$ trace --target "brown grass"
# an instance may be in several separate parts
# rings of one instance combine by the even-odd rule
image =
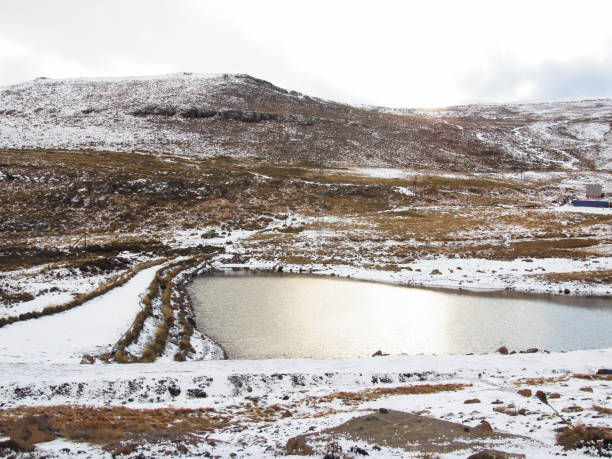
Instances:
[[[612,269],[604,269],[600,270],[584,271],[577,272],[555,273],[550,273],[535,275],[533,276],[553,282],[557,282],[560,283],[577,281],[592,284],[605,284],[609,285],[612,284]]]
[[[562,376],[550,377],[528,378],[524,378],[514,381],[514,385],[519,386],[526,385],[537,386],[557,383],[564,382],[570,379],[570,375],[564,375]]]
[[[195,409],[184,409],[164,408],[149,410],[132,409],[123,407],[113,407],[109,408],[61,405],[46,407],[23,407],[0,411],[0,433],[7,435],[11,426],[16,419],[27,416],[47,416],[52,426],[68,439],[73,440],[99,444],[103,444],[115,441],[131,439],[135,436],[156,430],[165,430],[177,433],[202,433],[226,426],[230,423],[230,417],[216,412],[213,408]]]
[[[586,380],[591,380],[608,381],[612,381],[612,375],[608,374],[574,374],[573,377],[576,378]]]
[[[330,402],[337,399],[344,403],[353,405],[366,401],[376,400],[383,397],[406,395],[430,394],[439,392],[454,391],[462,390],[472,385],[462,384],[439,384],[435,385],[427,384],[418,384],[420,385],[402,386],[387,388],[386,387],[380,388],[369,389],[357,392],[339,392],[330,394],[325,396],[311,399],[319,403]]]
[[[608,427],[598,427],[580,425],[565,429],[557,435],[557,444],[561,446],[566,450],[586,448],[597,453],[598,456],[612,457],[612,428]]]
[[[612,408],[604,407],[597,405],[595,405],[591,408],[595,411],[596,411],[600,414],[612,414]]]
[[[123,285],[132,278],[139,272],[162,262],[164,260],[154,260],[140,264],[133,269],[125,273],[115,276],[108,281],[102,284],[95,289],[85,294],[78,295],[72,300],[66,303],[59,305],[46,306],[42,311],[34,311],[20,314],[19,316],[14,316],[0,319],[0,327],[20,321],[28,320],[50,315],[69,310],[81,305],[90,300],[104,294],[117,287]]]

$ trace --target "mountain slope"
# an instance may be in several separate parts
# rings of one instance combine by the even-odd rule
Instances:
[[[474,105],[435,110],[395,110],[352,106],[319,99],[288,91],[247,75],[184,74],[149,77],[53,80],[40,79],[0,89],[0,148],[18,148],[82,149],[175,154],[191,156],[225,155],[243,157],[258,157],[273,161],[316,161],[320,151],[327,164],[447,168],[465,170],[533,169],[612,169],[612,100],[500,105]]]

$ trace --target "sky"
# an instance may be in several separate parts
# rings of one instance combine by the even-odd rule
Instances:
[[[343,102],[394,107],[436,107],[472,103],[605,97],[612,97],[612,0],[553,1],[543,0],[368,1],[210,0],[0,0],[0,87],[43,76],[51,78],[148,75],[181,72],[214,73],[247,73],[293,91]]]

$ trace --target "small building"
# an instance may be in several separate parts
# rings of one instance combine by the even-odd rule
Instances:
[[[603,194],[603,190],[602,185],[598,184],[587,184],[586,187],[586,198],[589,199],[598,199],[602,198]]]

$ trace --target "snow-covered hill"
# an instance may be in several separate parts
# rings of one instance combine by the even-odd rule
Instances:
[[[224,155],[265,158],[275,161],[314,161],[322,151],[327,163],[358,165],[431,167],[470,170],[525,169],[612,169],[612,101],[608,99],[538,103],[460,106],[437,110],[399,110],[357,107],[319,99],[279,88],[265,81],[246,75],[184,73],[160,76],[127,78],[39,79],[0,89],[0,148],[28,149],[33,148],[79,149],[178,154],[192,156]]]

